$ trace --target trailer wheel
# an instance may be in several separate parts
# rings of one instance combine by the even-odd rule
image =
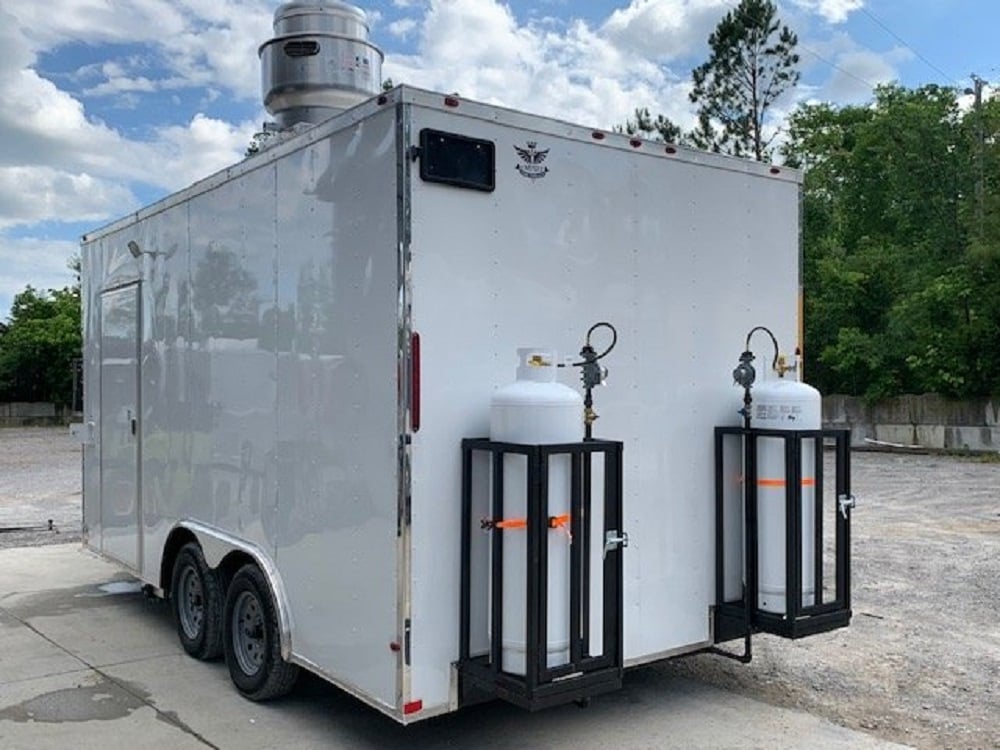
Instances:
[[[218,574],[209,568],[197,543],[188,543],[181,548],[174,562],[171,585],[171,598],[174,617],[180,642],[187,653],[198,660],[213,660],[222,654],[223,593]]]
[[[299,673],[299,667],[284,661],[281,655],[278,622],[276,608],[270,594],[268,583],[256,565],[248,564],[239,569],[229,585],[225,605],[223,641],[226,661],[233,683],[244,696],[255,701],[263,701],[283,695],[292,690]]]

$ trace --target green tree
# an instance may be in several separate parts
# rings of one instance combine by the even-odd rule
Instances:
[[[699,107],[699,125],[690,136],[697,146],[763,161],[770,158],[770,146],[775,134],[766,135],[767,118],[774,104],[785,92],[796,85],[799,79],[796,35],[779,21],[775,4],[767,0],[741,0],[740,4],[725,15],[709,38],[710,58],[692,71],[693,87],[689,99]]]
[[[936,392],[960,398],[1000,393],[1000,206],[995,196],[1000,185],[1000,156],[993,133],[1000,133],[1000,106],[989,101],[981,113],[961,113],[954,90],[931,85],[913,89],[887,85],[876,90],[873,102],[864,106],[803,105],[792,115],[783,152],[788,163],[805,168],[804,213],[805,350],[808,379],[827,392],[847,392],[875,399],[901,393]],[[976,187],[981,159],[984,188],[981,206]]]
[[[680,144],[684,142],[683,130],[664,115],[659,114],[654,118],[648,108],[636,108],[634,112],[634,119],[628,119],[624,125],[618,125],[614,127],[615,132],[625,133],[663,142]]]
[[[29,286],[15,297],[6,328],[0,335],[0,401],[48,401],[66,405],[73,403],[71,361],[81,356],[82,349],[79,287],[39,292]]]

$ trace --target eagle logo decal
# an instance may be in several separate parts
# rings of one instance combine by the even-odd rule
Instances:
[[[516,169],[522,176],[534,180],[544,177],[548,173],[549,168],[542,165],[549,153],[549,149],[539,150],[535,141],[527,141],[526,147],[522,147],[515,145],[514,148],[520,158],[522,163],[516,164]]]

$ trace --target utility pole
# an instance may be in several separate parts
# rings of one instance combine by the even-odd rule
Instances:
[[[979,241],[982,242],[984,237],[984,200],[985,178],[984,156],[985,140],[982,104],[983,89],[985,82],[981,77],[972,72],[971,77],[975,88],[970,91],[974,96],[974,103],[977,119],[977,149],[976,156],[978,173],[976,187],[976,217]]]

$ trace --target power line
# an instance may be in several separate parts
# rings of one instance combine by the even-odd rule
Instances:
[[[824,57],[814,50],[799,44],[798,46],[805,52],[807,52],[841,73],[867,86],[869,89],[874,90],[877,85],[855,74]]]
[[[939,74],[943,76],[946,81],[953,83],[959,80],[945,72],[902,38],[872,12],[867,8],[861,5],[860,10],[887,33],[906,48],[910,50],[914,55]]]

